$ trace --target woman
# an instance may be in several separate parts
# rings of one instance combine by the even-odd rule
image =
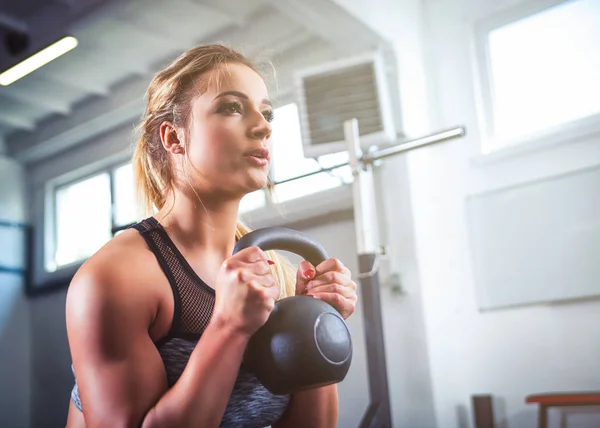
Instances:
[[[242,196],[267,186],[272,147],[270,140],[273,112],[265,84],[256,67],[238,52],[220,45],[198,46],[182,55],[153,79],[148,91],[148,101],[134,158],[137,183],[148,205],[158,212],[115,237],[83,265],[73,280],[67,295],[66,322],[76,382],[69,410],[67,427],[264,427],[334,427],[337,423],[337,390],[335,385],[317,388],[288,396],[273,396],[241,365],[244,350],[250,336],[266,321],[277,298],[300,293],[313,296],[334,305],[345,318],[353,313],[357,299],[356,286],[340,260],[328,259],[316,267],[302,261],[295,275],[283,257],[252,247],[231,256],[236,239],[249,231],[238,220],[238,208]]]

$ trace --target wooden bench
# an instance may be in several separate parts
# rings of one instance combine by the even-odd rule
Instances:
[[[552,393],[531,395],[526,398],[526,403],[533,404],[539,404],[539,413],[538,428],[548,428],[548,413],[547,411],[549,407],[588,406],[600,406],[600,392],[571,392],[569,393]]]

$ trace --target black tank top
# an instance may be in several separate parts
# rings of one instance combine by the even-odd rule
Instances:
[[[132,226],[140,233],[155,256],[172,289],[174,298],[174,315],[171,328],[167,335],[155,343],[163,361],[167,376],[169,387],[173,386],[181,375],[200,337],[210,321],[215,301],[215,293],[193,270],[163,228],[155,218],[150,217]],[[273,395],[262,386],[256,377],[242,368],[241,366],[220,427],[267,427],[281,418],[289,403],[290,395]],[[76,382],[70,397],[81,411],[81,405]]]

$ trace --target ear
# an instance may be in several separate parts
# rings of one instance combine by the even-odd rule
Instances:
[[[160,135],[163,146],[169,153],[176,154],[184,154],[184,148],[182,142],[179,138],[178,130],[171,122],[165,121],[160,126]]]

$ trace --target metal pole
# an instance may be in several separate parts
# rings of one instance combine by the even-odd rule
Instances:
[[[358,160],[363,164],[371,164],[378,160],[406,152],[410,150],[435,144],[462,137],[466,134],[465,127],[455,127],[447,130],[432,134],[412,140],[401,142],[394,146],[362,155]],[[288,179],[275,182],[275,185],[283,184],[288,182],[341,168],[349,165],[350,161],[325,168],[321,168],[315,171]]]
[[[379,248],[378,237],[378,228],[374,195],[373,172],[373,166],[369,164],[363,164],[359,138],[358,121],[354,119],[344,122],[344,133],[349,155],[349,162],[353,176],[353,184],[354,222],[355,226],[359,267],[359,276],[365,335],[365,346],[366,350],[370,403],[360,423],[360,428],[391,428],[391,412],[383,332],[383,328],[377,267],[377,260]]]
[[[378,225],[376,211],[376,206],[374,197],[373,170],[370,164],[363,165],[361,161],[362,152],[360,146],[358,122],[355,118],[344,123],[344,133],[347,144],[349,156],[349,163],[353,177],[353,189],[354,219],[358,254],[368,254],[375,253],[379,250],[378,233]]]
[[[459,138],[466,135],[466,131],[464,127],[457,127],[426,136],[413,140],[408,141],[394,146],[369,153],[362,157],[361,161],[364,163],[372,163],[378,160],[406,152],[418,148],[447,141],[455,138]]]
[[[375,189],[373,181],[373,163],[377,160],[389,157],[422,147],[465,136],[465,127],[457,127],[366,154],[361,154],[360,141],[357,118],[344,122],[344,133],[349,155],[349,163],[353,176],[353,192],[354,214],[359,270],[358,278],[360,283],[361,299],[362,303],[369,388],[369,404],[359,424],[359,428],[392,428],[392,423],[384,335],[381,306],[378,267],[379,248],[378,241],[377,210],[375,199]]]

